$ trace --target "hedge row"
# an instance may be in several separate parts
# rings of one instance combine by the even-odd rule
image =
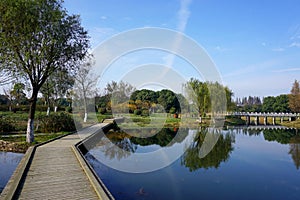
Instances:
[[[35,130],[38,132],[49,133],[67,131],[65,132],[75,131],[76,129],[75,123],[72,116],[70,114],[63,112],[59,112],[61,113],[52,113],[48,116],[44,115],[37,115],[35,122]],[[0,132],[5,132],[22,131],[26,131],[26,124],[25,122],[23,126],[18,122],[8,117],[0,117]]]
[[[15,112],[20,111],[25,112],[29,112],[29,105],[21,105],[17,106],[12,106],[12,111]],[[42,105],[37,105],[36,107],[36,111],[47,111],[48,106]],[[0,111],[9,111],[9,106],[7,105],[0,105]],[[57,110],[58,111],[65,111],[65,107],[61,107],[59,106]],[[52,106],[51,109],[52,112],[54,110]]]

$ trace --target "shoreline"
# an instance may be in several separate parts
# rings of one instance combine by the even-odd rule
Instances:
[[[0,140],[0,151],[5,152],[23,153],[25,153],[27,150],[31,145],[32,144],[28,144],[24,142],[25,143],[10,142],[8,141]]]
[[[35,142],[31,144],[26,143],[25,140],[21,142],[19,141],[17,137],[16,137],[14,141],[13,137],[7,137],[11,140],[7,141],[3,138],[0,139],[0,151],[5,152],[24,153],[25,153],[30,146],[35,145],[41,142],[45,142],[46,141],[51,140],[51,138],[47,138],[46,140],[40,141]],[[226,119],[224,123],[224,128],[228,126],[245,126],[245,121],[240,119],[234,118],[226,118]],[[296,120],[296,121],[280,123],[278,125],[289,127],[289,128],[293,128],[300,129],[300,120]],[[173,122],[173,123],[168,123],[168,128],[175,127],[179,126],[178,122]],[[209,124],[207,119],[205,120],[204,120],[202,124],[198,123],[197,126],[206,126]],[[175,125],[171,127],[171,124]],[[191,125],[195,127],[195,124]]]

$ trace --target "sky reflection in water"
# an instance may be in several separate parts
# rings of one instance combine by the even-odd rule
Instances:
[[[193,137],[192,143],[186,147],[185,153],[177,160],[169,166],[153,172],[136,174],[121,172],[108,167],[99,162],[96,157],[106,156],[100,149],[101,143],[90,151],[86,156],[93,167],[106,186],[117,199],[227,199],[297,199],[300,194],[300,134],[295,130],[266,130],[262,131],[254,130],[246,130],[238,129],[224,130],[214,134],[221,134],[217,143],[212,151],[205,157],[201,159],[198,157],[200,148],[203,142],[205,135],[210,131],[202,127]],[[164,129],[162,132],[149,139],[126,138],[127,144],[131,144],[131,151],[125,156],[129,156],[135,152],[151,151],[164,146],[171,138],[167,136],[176,135],[176,133],[169,129]],[[123,155],[116,154],[114,155],[110,154],[108,159],[121,160]],[[115,133],[110,133],[112,138],[111,141],[121,144],[124,139],[112,137]],[[187,133],[184,137],[190,137]],[[166,141],[161,139],[165,137]]]

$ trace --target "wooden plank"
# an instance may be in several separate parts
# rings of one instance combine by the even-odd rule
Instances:
[[[86,171],[90,170],[86,167],[73,146],[96,132],[106,124],[98,124],[80,131],[76,134],[69,135],[41,146],[36,147],[35,152],[29,167],[25,174],[23,174],[23,179],[21,180],[19,189],[16,194],[16,199],[112,199],[112,196],[107,197],[105,192],[101,191],[101,187],[89,176],[93,174]]]

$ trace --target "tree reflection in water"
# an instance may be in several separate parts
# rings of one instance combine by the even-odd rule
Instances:
[[[218,168],[222,162],[226,162],[229,158],[230,157],[230,153],[233,151],[233,147],[232,143],[234,142],[234,138],[233,136],[229,134],[224,134],[226,135],[221,134],[220,135],[221,130],[215,129],[210,129],[202,127],[198,133],[196,135],[192,144],[188,148],[184,154],[181,158],[181,164],[187,167],[190,171],[194,171],[201,168],[207,169],[212,168]],[[219,134],[219,138],[212,150],[204,157],[200,158],[199,154],[202,144],[203,146],[204,139],[207,134]]]
[[[297,129],[283,130],[285,129],[279,129],[277,130],[265,130],[263,131],[264,137],[266,140],[271,141],[275,141],[282,144],[289,144],[290,148],[289,153],[291,156],[293,160],[295,167],[296,165],[297,171],[300,167],[300,136]]]
[[[300,167],[300,136],[298,135],[297,135],[292,138],[291,137],[290,145],[290,149],[289,154],[291,155],[295,165],[298,171]]]
[[[107,158],[113,159],[116,158],[119,160],[125,158],[129,156],[133,153],[135,153],[139,145],[141,146],[158,145],[162,147],[170,146],[177,142],[182,142],[186,137],[188,133],[188,129],[183,129],[178,135],[178,129],[163,128],[159,131],[154,128],[152,129],[146,128],[138,130],[138,129],[122,131],[112,130],[106,133],[106,138],[102,138],[100,142],[96,146],[102,147],[101,150]],[[135,137],[133,136],[138,134],[142,134],[143,136],[148,135],[154,135],[146,138]],[[158,134],[152,134],[156,132]]]

